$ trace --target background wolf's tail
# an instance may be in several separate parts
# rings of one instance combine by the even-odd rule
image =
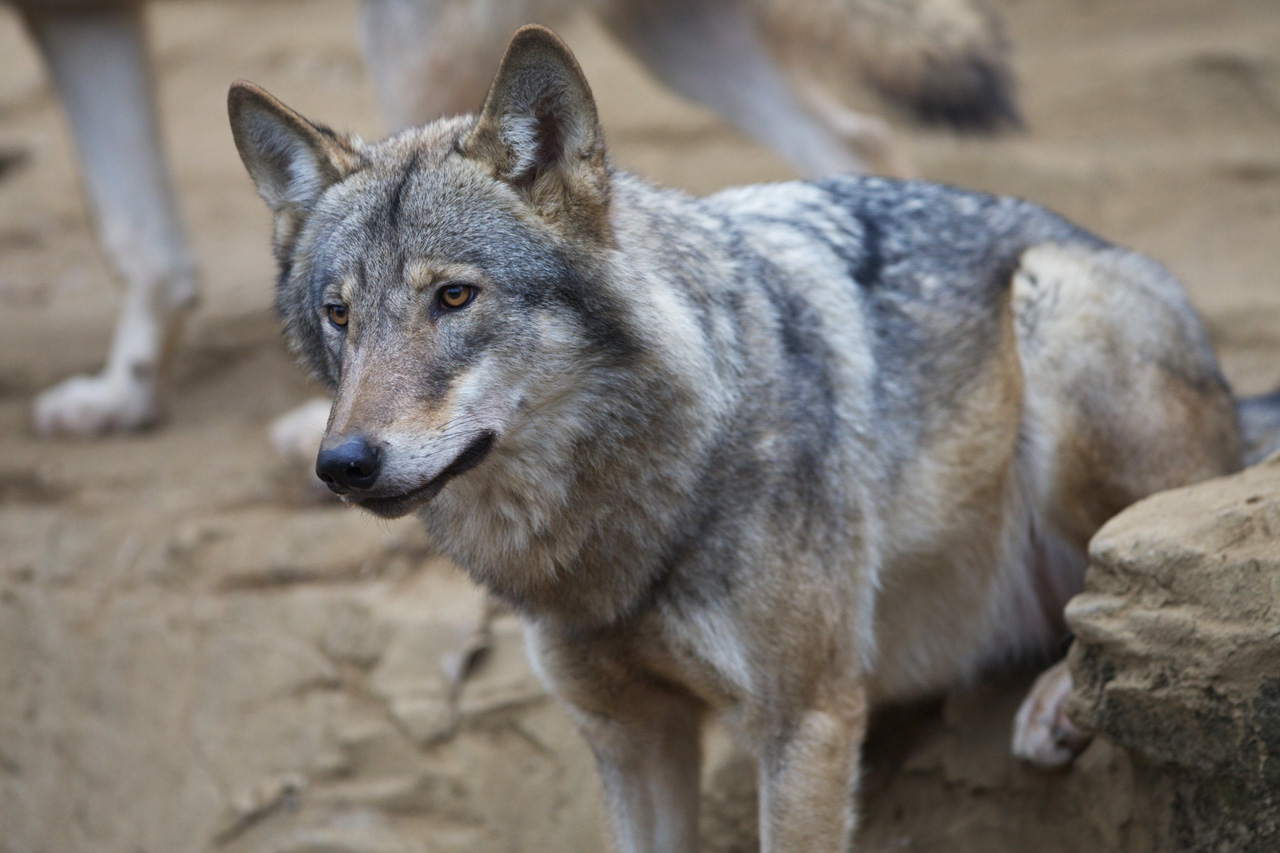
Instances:
[[[1280,449],[1280,388],[1268,394],[1254,397],[1238,398],[1237,407],[1244,447],[1246,464],[1253,464]]]
[[[1021,124],[1002,24],[984,0],[752,0],[763,40],[775,51],[785,55],[787,66],[807,66],[824,80],[841,81],[857,75],[890,101],[904,107],[922,121],[966,131],[988,131]]]

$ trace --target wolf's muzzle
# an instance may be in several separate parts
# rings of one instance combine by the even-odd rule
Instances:
[[[374,494],[356,495],[355,499],[359,506],[383,518],[396,518],[408,513],[432,500],[452,479],[476,467],[487,458],[498,437],[493,431],[485,431],[476,436],[449,466],[427,482],[404,493],[378,495]]]
[[[356,435],[331,448],[322,448],[317,457],[316,474],[332,491],[341,494],[354,490],[368,489],[375,483],[381,470],[381,461],[378,449],[363,436]]]

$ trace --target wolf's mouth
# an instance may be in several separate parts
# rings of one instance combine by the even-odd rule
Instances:
[[[487,457],[495,442],[496,434],[489,430],[476,436],[450,465],[428,482],[408,492],[397,495],[360,498],[355,502],[361,507],[383,518],[395,518],[403,516],[433,499],[451,479],[476,467]]]

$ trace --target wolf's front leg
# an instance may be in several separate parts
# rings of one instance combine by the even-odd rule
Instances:
[[[619,853],[693,853],[697,850],[701,759],[701,732],[706,706],[675,686],[646,677],[630,658],[627,649],[589,642],[526,623],[526,643],[532,663],[555,696],[566,706],[595,755],[601,779],[613,850]]]
[[[851,688],[796,715],[765,743],[760,758],[760,821],[762,849],[766,853],[789,853],[793,851],[832,853],[849,849],[856,822],[855,800],[861,747],[867,725],[868,701],[863,688]]]
[[[662,698],[655,696],[643,704],[644,712],[622,718],[585,715],[580,726],[597,759],[614,848],[618,853],[695,853],[698,848],[698,826],[701,756],[701,710],[679,697]]]

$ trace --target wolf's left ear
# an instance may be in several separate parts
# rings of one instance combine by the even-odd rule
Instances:
[[[467,155],[490,163],[496,175],[524,192],[534,206],[546,214],[583,213],[582,206],[592,207],[607,202],[607,176],[604,141],[593,96],[583,73],[566,44],[548,28],[529,24],[515,33],[492,84],[476,126],[461,146]]]
[[[257,186],[259,193],[277,215],[292,218],[307,214],[323,192],[359,165],[360,157],[350,141],[321,126],[311,122],[256,85],[238,80],[231,86],[228,96],[228,110],[234,140],[242,160]]]

